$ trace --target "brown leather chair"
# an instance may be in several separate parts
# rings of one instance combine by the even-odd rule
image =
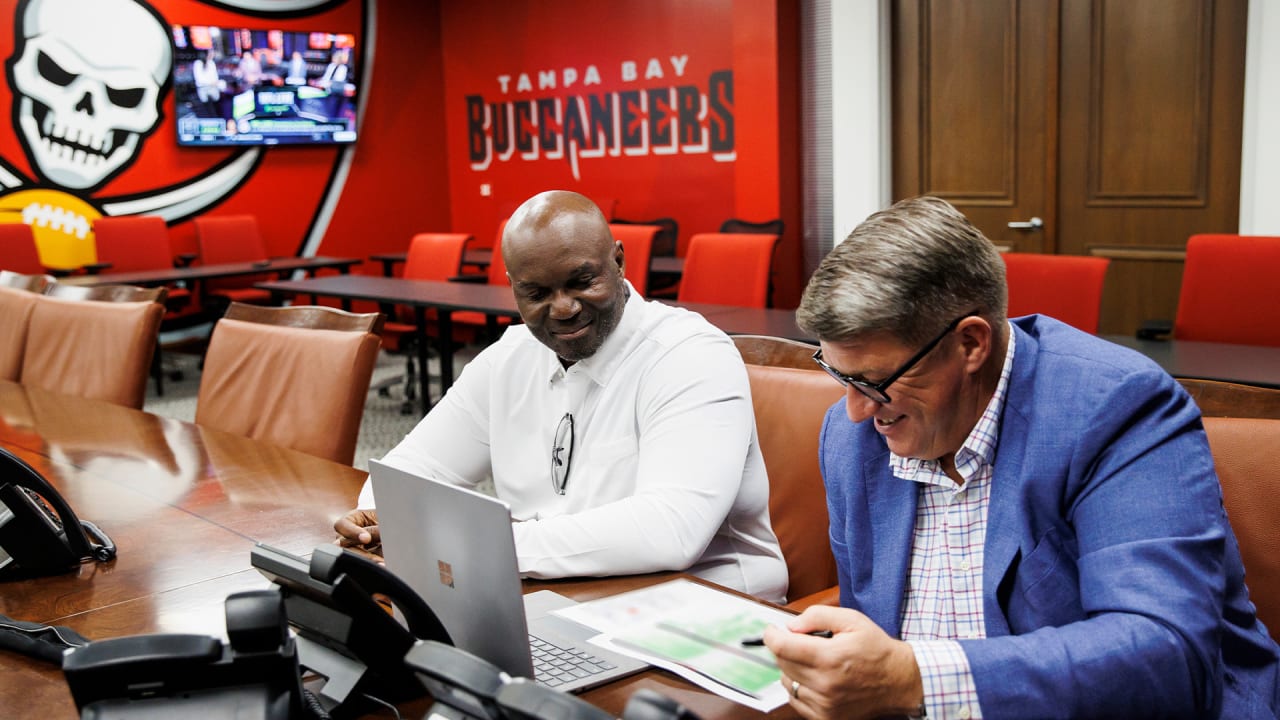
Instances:
[[[1227,516],[1238,542],[1246,573],[1246,583],[1259,618],[1274,636],[1280,627],[1280,515],[1274,499],[1280,491],[1280,419],[1207,417],[1204,424],[1222,491]]]
[[[1242,417],[1280,419],[1280,390],[1216,381],[1185,378],[1177,378],[1196,402],[1204,417]]]
[[[6,270],[0,270],[0,287],[7,287],[37,293],[44,293],[47,287],[56,281],[51,275],[39,274],[28,275]]]
[[[350,465],[354,457],[356,442],[372,372],[380,345],[382,313],[356,314],[325,307],[301,306],[277,308],[231,303],[225,316],[216,323],[205,358],[194,421],[199,425],[249,437]]]
[[[788,568],[789,582],[788,597],[794,600],[837,585],[838,579],[829,540],[825,489],[819,469],[818,437],[826,409],[844,396],[843,388],[820,370],[811,358],[816,347],[791,340],[760,336],[734,336],[734,341],[747,364],[759,441],[770,482],[770,518]]]
[[[30,316],[41,294],[51,278],[43,275],[26,275],[0,270],[0,379],[15,381],[20,379],[22,362]]]
[[[23,384],[66,394],[101,400],[140,409],[143,405],[146,383],[157,340],[159,323],[164,312],[165,289],[122,285],[76,286],[57,283],[48,286],[31,312],[19,379]]]

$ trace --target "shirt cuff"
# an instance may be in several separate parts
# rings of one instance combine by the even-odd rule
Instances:
[[[982,717],[975,684],[967,658],[958,642],[950,640],[907,641],[912,648],[922,677],[924,692],[924,702],[929,720],[976,720]]]

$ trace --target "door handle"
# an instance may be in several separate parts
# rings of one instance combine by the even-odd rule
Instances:
[[[1040,229],[1045,225],[1042,219],[1038,217],[1033,217],[1028,221],[1015,221],[1007,223],[1007,227],[1011,229],[1026,230],[1036,230]]]

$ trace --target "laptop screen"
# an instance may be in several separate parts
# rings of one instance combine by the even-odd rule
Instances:
[[[421,595],[444,625],[457,646],[487,660],[514,676],[532,677],[527,627],[508,505],[496,498],[393,468],[374,460],[370,468],[386,565]]]

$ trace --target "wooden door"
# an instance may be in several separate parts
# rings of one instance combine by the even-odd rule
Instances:
[[[1053,251],[1056,231],[1053,176],[1055,164],[1052,128],[1056,118],[1057,10],[1054,1],[901,0],[893,4],[892,35],[893,190],[895,199],[922,194],[938,195],[958,207],[997,244],[1018,251]],[[1031,222],[1037,217],[1044,225],[1010,230],[1008,222]]]
[[[1173,318],[1181,276],[1181,256],[1187,237],[1197,232],[1233,232],[1237,228],[1247,0],[896,0],[893,6],[894,197],[936,193],[957,205],[998,245],[1019,251],[1101,255],[1112,258],[1100,326],[1103,333],[1132,333],[1145,318]],[[1042,227],[1026,227],[1033,217],[1041,219]]]

